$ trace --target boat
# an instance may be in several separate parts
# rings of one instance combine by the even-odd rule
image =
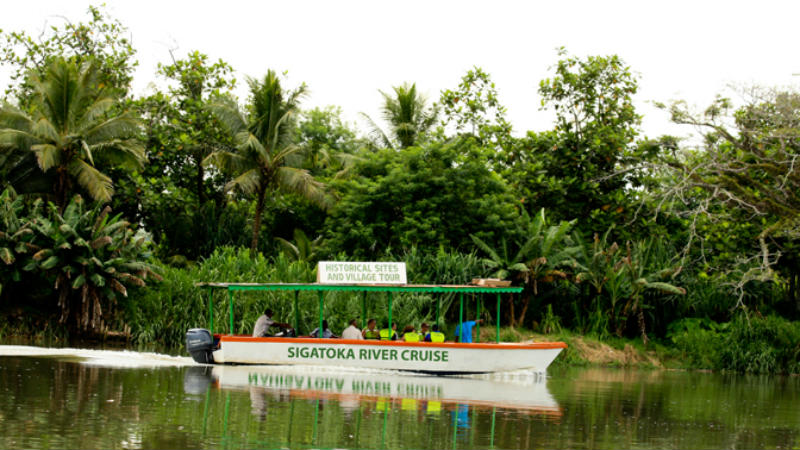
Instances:
[[[337,263],[358,272],[356,276],[350,277],[337,271],[337,281],[327,278],[321,261],[317,283],[196,283],[198,287],[208,289],[209,328],[194,328],[187,331],[186,340],[187,349],[197,363],[215,364],[288,365],[325,366],[404,371],[440,375],[459,375],[522,371],[544,372],[567,344],[561,342],[501,343],[499,338],[500,308],[501,295],[519,293],[523,288],[500,285],[431,285],[405,284],[405,268],[390,270],[385,267],[389,263]],[[295,328],[299,330],[298,294],[303,291],[315,291],[319,297],[319,330],[323,329],[324,293],[332,291],[362,293],[362,321],[366,319],[366,292],[380,292],[388,295],[388,322],[391,329],[393,294],[404,293],[459,294],[459,323],[463,322],[464,294],[496,294],[497,310],[495,342],[444,342],[440,343],[392,341],[334,339],[303,337],[255,337],[230,333],[234,329],[233,306],[235,293],[244,291],[289,291],[294,293]],[[216,289],[227,291],[229,301],[229,334],[213,333],[213,293]],[[381,278],[368,276],[377,273],[390,273],[397,284],[355,284],[348,280],[371,281]],[[436,295],[436,324],[440,321],[440,295]]]

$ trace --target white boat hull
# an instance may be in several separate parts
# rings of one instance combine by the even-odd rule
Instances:
[[[260,364],[329,366],[408,371],[441,374],[474,374],[517,371],[521,370],[543,372],[566,345],[560,342],[544,343],[503,343],[499,344],[475,343],[468,344],[456,343],[418,343],[332,339],[296,338],[258,338],[224,335],[219,338],[219,349],[212,352],[214,362],[226,364]]]

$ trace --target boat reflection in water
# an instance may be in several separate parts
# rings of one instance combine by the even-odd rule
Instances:
[[[224,389],[246,389],[250,391],[254,414],[259,411],[264,403],[262,396],[271,396],[276,399],[285,398],[326,399],[336,400],[345,412],[352,412],[365,402],[376,402],[375,408],[381,410],[390,406],[402,410],[416,410],[431,414],[438,414],[447,409],[458,411],[458,404],[490,408],[504,408],[557,417],[561,415],[560,407],[547,390],[545,373],[532,373],[497,375],[478,377],[446,377],[410,375],[404,373],[369,371],[353,371],[348,369],[314,368],[287,366],[216,366],[199,368],[205,372],[210,369],[210,379],[214,386]],[[196,383],[188,383],[187,389],[191,389]]]
[[[357,371],[347,368],[284,366],[226,366],[187,367],[184,380],[184,391],[194,397],[205,395],[204,426],[216,393],[224,394],[223,437],[229,442],[237,436],[248,439],[242,446],[261,445],[293,446],[300,445],[325,446],[325,437],[338,432],[346,433],[343,441],[331,446],[374,447],[380,438],[380,448],[433,448],[472,445],[476,439],[493,447],[501,426],[508,433],[508,417],[527,415],[538,421],[560,421],[563,411],[547,389],[545,373],[534,373],[454,377],[427,376],[385,371]],[[242,409],[232,405],[249,397],[249,416],[259,423],[269,423],[270,437],[279,441],[252,441],[253,432],[241,429],[248,420],[228,418]],[[322,423],[339,428],[350,427],[348,432],[321,429]],[[443,434],[432,431],[442,427],[449,430]]]

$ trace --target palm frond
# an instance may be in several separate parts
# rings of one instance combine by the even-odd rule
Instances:
[[[229,182],[225,186],[226,191],[231,191],[237,187],[244,193],[251,194],[257,191],[262,180],[261,179],[259,168],[253,168],[242,173]]]
[[[38,144],[31,146],[31,149],[36,155],[39,166],[44,173],[51,168],[61,164],[61,151],[53,145],[49,144]]]
[[[233,135],[240,133],[247,130],[247,122],[234,98],[227,96],[219,96],[211,102],[208,108],[212,113],[229,132]]]
[[[291,167],[283,166],[277,170],[277,185],[280,190],[297,194],[315,204],[321,208],[326,210],[330,208],[333,202],[331,197],[325,192],[324,185],[318,181],[306,170]]]
[[[207,166],[212,164],[222,171],[230,173],[239,173],[256,168],[253,164],[252,160],[245,157],[237,153],[222,150],[224,151],[219,151],[213,152],[203,160],[203,165]]]
[[[369,141],[377,148],[387,148],[394,149],[395,147],[384,131],[376,124],[370,116],[363,112],[358,115],[366,122],[368,130],[367,132]]]
[[[145,146],[137,139],[114,139],[91,145],[87,144],[88,148],[99,160],[113,165],[131,169],[141,168],[146,161]]]
[[[131,138],[137,136],[141,131],[141,122],[129,111],[96,124],[85,130],[82,134],[84,138],[90,145],[98,143],[106,140]]]
[[[71,175],[77,179],[79,185],[85,189],[95,200],[102,202],[106,202],[110,201],[113,194],[113,189],[111,179],[106,175],[102,173],[95,168],[84,161],[79,159],[75,159],[68,165],[68,170]]]

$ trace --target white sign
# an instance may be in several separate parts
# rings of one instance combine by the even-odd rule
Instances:
[[[320,261],[318,265],[317,278],[317,282],[323,284],[407,284],[406,267],[405,263],[401,262],[348,262]]]

